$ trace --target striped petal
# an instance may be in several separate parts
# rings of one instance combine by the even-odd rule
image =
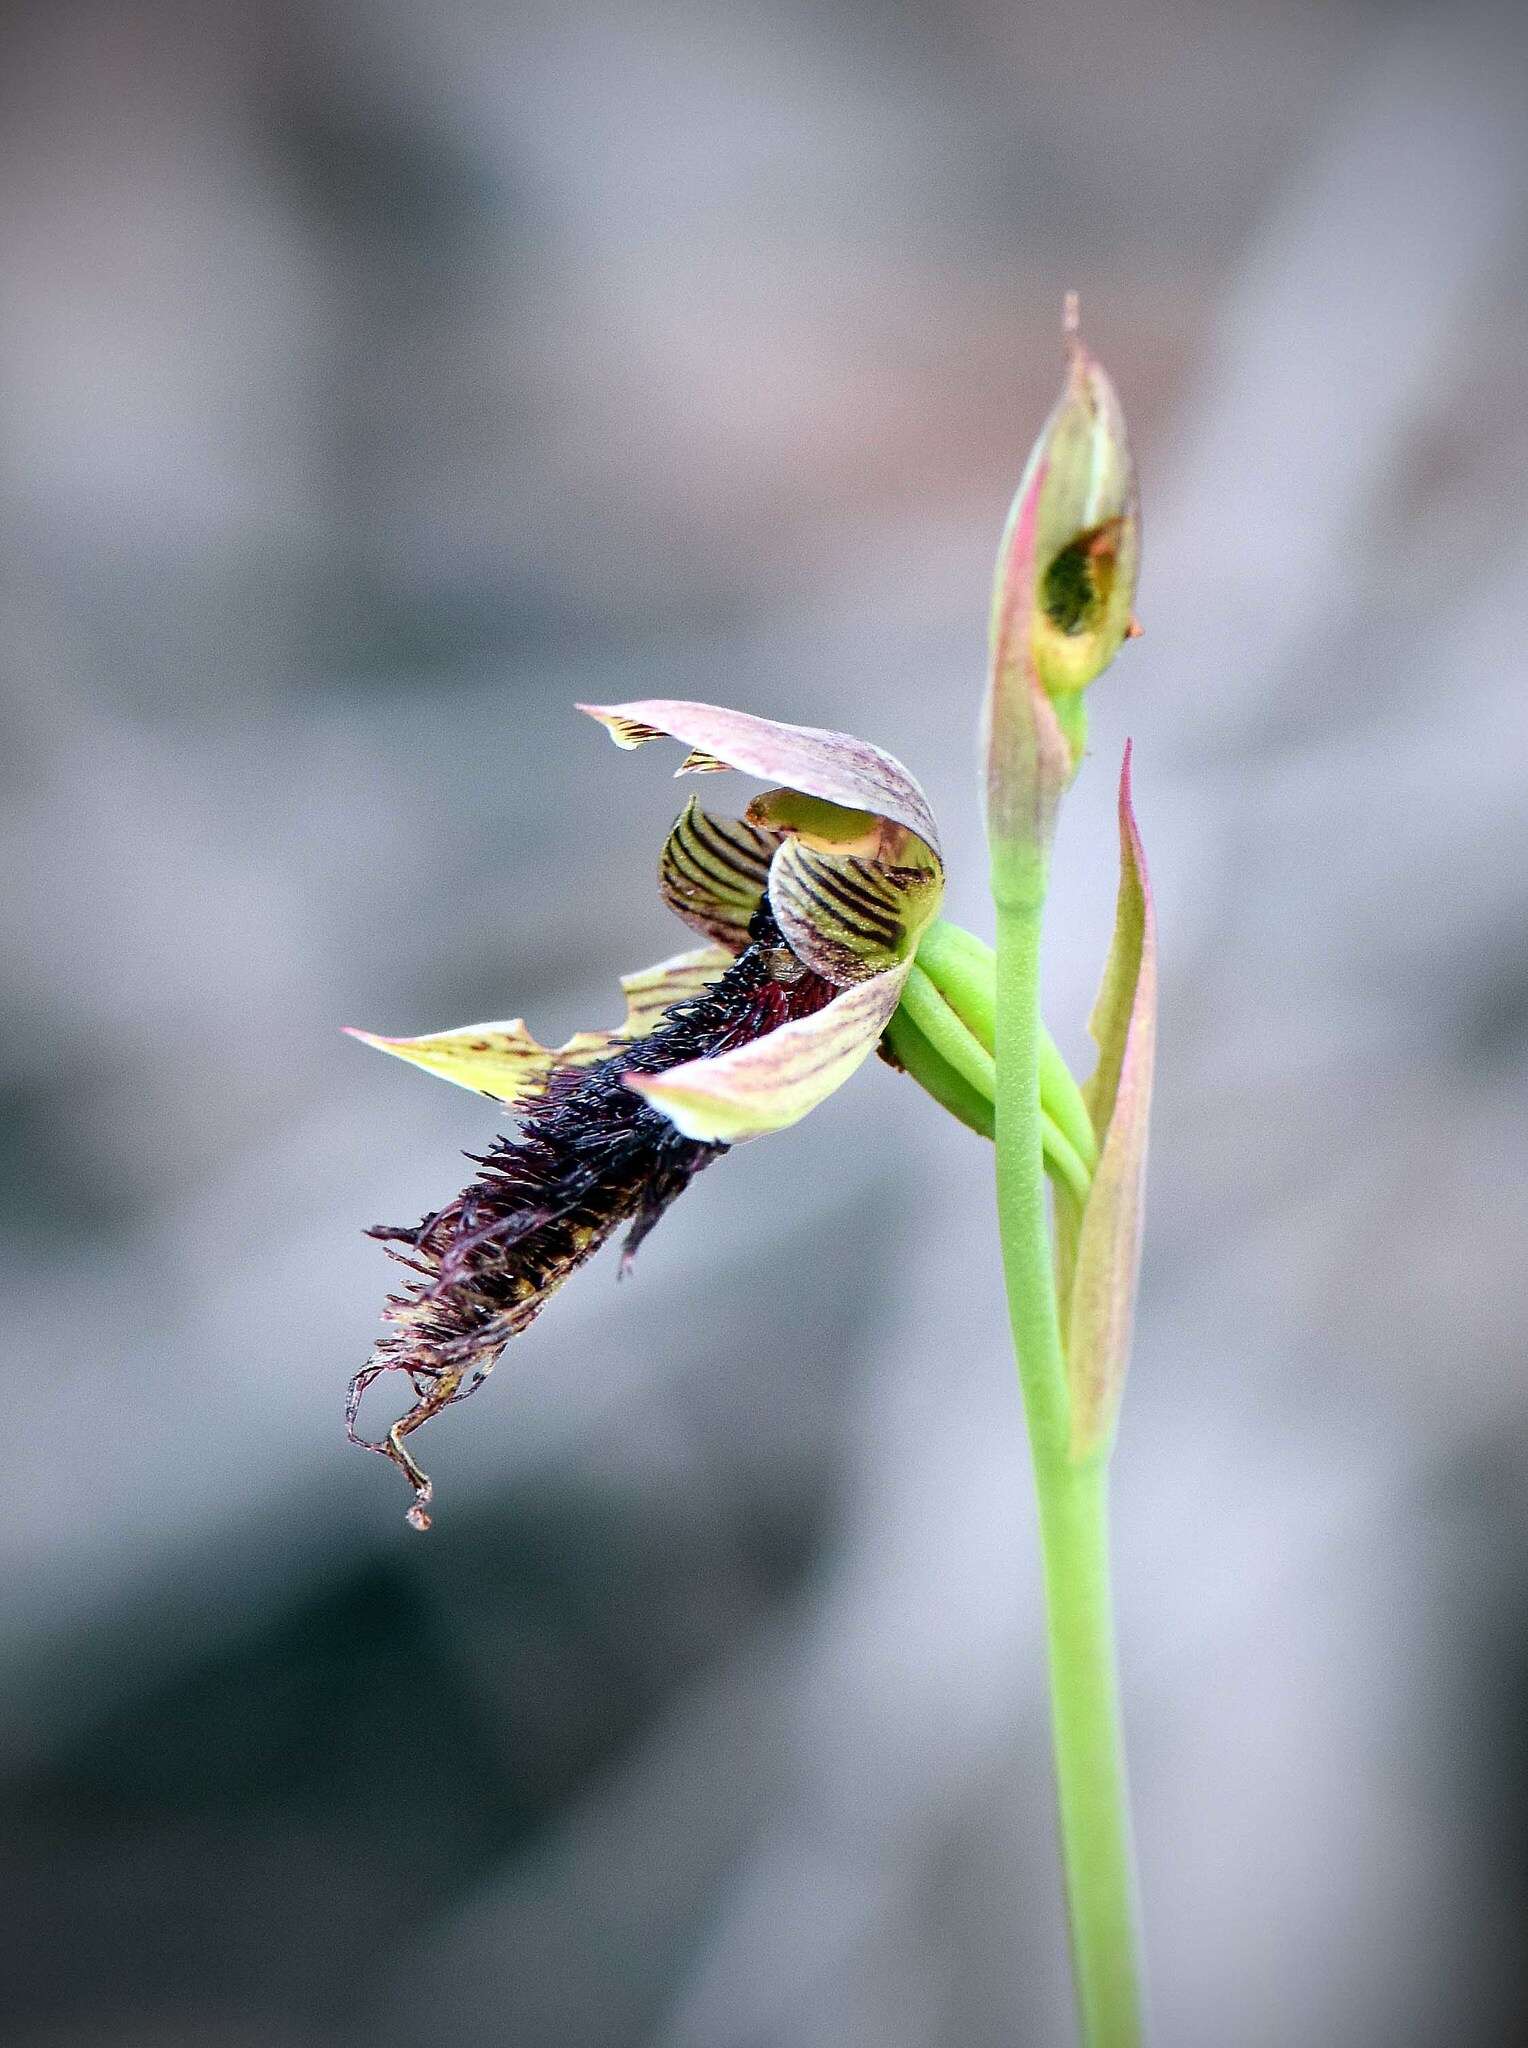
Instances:
[[[621,1025],[609,1030],[577,1033],[560,1047],[543,1047],[520,1019],[485,1023],[412,1038],[389,1038],[346,1026],[349,1035],[463,1087],[512,1107],[541,1098],[552,1074],[560,1068],[590,1066],[616,1047],[647,1036],[674,1005],[694,996],[717,980],[731,963],[732,953],[716,945],[675,956],[621,980],[627,1011]]]
[[[918,840],[909,842],[926,856],[922,865],[894,866],[864,855],[824,852],[801,837],[790,837],[778,848],[769,871],[769,901],[780,930],[794,953],[810,968],[841,986],[864,981],[911,960],[921,934],[938,911],[943,889],[942,872]]]
[[[937,857],[938,832],[924,792],[905,767],[888,754],[849,735],[774,721],[714,705],[676,700],[641,700],[613,706],[578,706],[605,726],[618,745],[631,749],[666,735],[693,749],[679,772],[724,766],[848,808],[887,819],[916,834]]]
[[[712,816],[692,798],[670,833],[660,860],[660,888],[665,902],[690,927],[737,956],[748,944],[748,927],[766,892],[771,860],[780,844],[781,834],[744,821]]]
[[[720,1056],[696,1059],[656,1075],[631,1074],[626,1084],[660,1109],[684,1136],[703,1143],[732,1144],[786,1128],[800,1120],[843,1084],[874,1050],[899,1001],[909,967],[904,964],[855,983],[821,1009]]]

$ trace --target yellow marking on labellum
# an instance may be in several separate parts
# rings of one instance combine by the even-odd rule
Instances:
[[[560,1047],[540,1045],[520,1018],[479,1024],[413,1038],[391,1038],[347,1027],[351,1036],[447,1080],[509,1106],[539,1100],[557,1069],[592,1065],[621,1045],[647,1036],[675,1004],[695,996],[717,980],[731,962],[731,954],[714,945],[678,955],[621,980],[627,1011],[621,1025],[610,1030],[577,1033]]]
[[[756,825],[791,834],[822,851],[863,855],[869,859],[897,862],[915,837],[906,828],[871,812],[853,809],[789,789],[776,789],[754,799],[747,808],[746,817]]]
[[[728,772],[729,764],[701,748],[693,748],[675,772],[675,778],[688,774],[706,774]]]

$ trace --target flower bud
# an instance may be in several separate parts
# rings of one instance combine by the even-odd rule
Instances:
[[[1031,580],[1030,646],[1039,679],[1053,698],[1082,690],[1109,664],[1130,632],[1139,557],[1140,529],[1134,470],[1122,412],[1112,381],[1071,331],[1067,385],[1037,448],[1036,502]]]
[[[1077,336],[1075,297],[1066,309],[1068,371],[1062,394],[1033,449],[1009,515],[999,551],[991,621],[991,672],[986,714],[988,823],[995,853],[1006,844],[1043,854],[1052,833],[1056,805],[1079,764],[1086,734],[1082,694],[1130,635],[1141,538],[1134,471],[1121,408],[1111,381]]]

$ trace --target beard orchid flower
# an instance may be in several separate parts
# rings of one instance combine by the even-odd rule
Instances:
[[[426,1420],[482,1385],[509,1339],[527,1328],[565,1279],[624,1228],[622,1267],[692,1178],[735,1143],[789,1128],[841,1086],[879,1045],[915,971],[914,956],[939,909],[945,879],[934,820],[919,784],[893,757],[855,738],[699,703],[658,700],[584,707],[624,749],[669,737],[690,748],[678,774],[735,770],[772,784],[739,819],[714,815],[691,799],[664,843],[657,876],[664,901],[705,943],[622,981],[628,1011],[621,1025],[543,1047],[519,1018],[411,1038],[351,1035],[508,1107],[521,1127],[474,1158],[482,1170],[458,1196],[414,1226],[372,1230],[411,1277],[386,1306],[387,1330],[352,1383],[347,1419],[352,1438],[392,1459],[415,1487],[411,1523],[428,1528],[432,1486],[405,1442]],[[357,1433],[360,1400],[380,1374],[403,1373],[415,1397],[407,1412],[376,1441]]]
[[[432,1487],[408,1447],[419,1426],[481,1385],[505,1346],[599,1247],[624,1232],[623,1266],[691,1179],[733,1145],[794,1125],[878,1051],[993,1147],[996,1212],[1043,1548],[1060,1836],[1082,2036],[1091,2048],[1137,2048],[1141,2035],[1135,1901],[1109,1583],[1108,1480],[1129,1355],[1140,1253],[1155,1041],[1156,923],[1125,753],[1118,798],[1120,876],[1112,941],[1090,1026],[1098,1063],[1080,1087],[1041,1019],[1041,942],[1057,815],[1087,751],[1088,691],[1138,629],[1132,609],[1141,547],[1136,474],[1118,393],[1081,336],[1075,297],[1065,307],[1065,383],[1026,466],[999,544],[981,754],[996,949],[939,916],[945,878],[935,823],[919,785],[890,755],[850,737],[701,704],[662,700],[584,707],[624,749],[667,738],[688,748],[679,774],[737,770],[768,785],[736,819],[688,803],[661,850],[661,896],[703,944],[625,980],[625,1020],[547,1048],[517,1019],[407,1039],[356,1036],[504,1105],[520,1128],[491,1142],[467,1188],[415,1226],[374,1230],[408,1277],[386,1305],[386,1331],[350,1387],[350,1435],[395,1462],[415,1489],[409,1522],[427,1528]],[[358,1407],[379,1376],[399,1373],[413,1400],[375,1442],[358,1434]]]

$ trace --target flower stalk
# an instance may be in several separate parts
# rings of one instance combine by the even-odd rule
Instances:
[[[1091,2048],[1129,2048],[1141,2038],[1134,1879],[1113,1633],[1108,1544],[1108,1466],[1105,1452],[1077,1465],[1069,1457],[1070,1415],[1066,1365],[1045,1199],[1038,1017],[1041,904],[998,908],[996,1157],[998,1217],[1015,1352],[1028,1427],[1042,1542],[1060,1836],[1082,2036]]]
[[[1098,2048],[1127,2048],[1141,2038],[1133,1869],[1115,1664],[1108,1544],[1108,1457],[1101,1446],[1074,1457],[1075,1412],[1062,1311],[1101,1155],[1093,1112],[1040,1019],[1039,994],[1044,865],[1036,887],[997,905],[997,953],[968,931],[939,919],[925,935],[887,1039],[898,1062],[968,1126],[996,1140],[999,1221],[1016,1356],[1028,1423],[1041,1529],[1060,1830],[1083,2038]],[[1057,1242],[1053,1248],[1045,1190],[1048,1176],[1056,1202]]]
[[[991,625],[991,668],[985,722],[987,823],[996,927],[993,1034],[997,1209],[1014,1347],[1030,1442],[1042,1545],[1060,1839],[1081,2033],[1088,2048],[1135,2048],[1143,2029],[1134,1873],[1113,1624],[1108,1531],[1108,1460],[1128,1349],[1137,1260],[1151,1064],[1154,981],[1150,906],[1129,797],[1128,752],[1121,787],[1122,880],[1114,946],[1093,1024],[1101,1065],[1085,1091],[1071,1087],[1040,1020],[1041,942],[1052,838],[1059,805],[1080,764],[1086,733],[1085,691],[1130,635],[1139,542],[1134,476],[1121,410],[1108,378],[1077,338],[1075,304],[1069,304],[1067,382],[1022,478],[999,553]],[[1086,1185],[1058,1171],[1053,1128],[1088,1139]],[[1054,1234],[1046,1198],[1047,1169],[1056,1185]]]

